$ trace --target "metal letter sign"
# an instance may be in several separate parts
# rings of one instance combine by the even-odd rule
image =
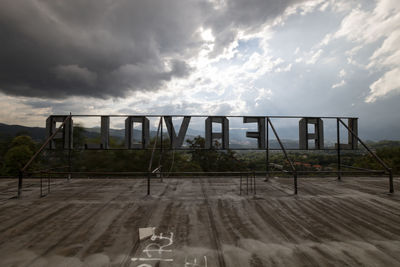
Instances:
[[[190,116],[176,115],[138,115],[134,116],[126,115],[70,115],[53,115],[48,117],[46,121],[46,132],[47,138],[41,147],[19,171],[17,197],[21,198],[23,180],[28,168],[35,158],[45,149],[68,149],[68,172],[56,172],[58,174],[68,174],[69,178],[74,173],[94,174],[89,172],[72,172],[71,153],[72,149],[83,149],[73,145],[73,117],[99,117],[101,122],[100,137],[97,144],[85,144],[84,149],[125,149],[152,150],[147,171],[141,174],[147,174],[147,195],[150,195],[151,176],[156,174],[163,178],[162,164],[161,160],[164,150],[183,150],[210,149],[228,150],[230,146],[230,122],[228,118],[241,118],[244,127],[250,123],[256,123],[257,131],[247,131],[231,119],[232,130],[241,130],[245,132],[238,140],[238,132],[234,132],[231,147],[235,150],[265,150],[266,178],[270,173],[269,150],[281,150],[285,157],[285,161],[289,164],[290,170],[284,170],[283,165],[273,164],[274,167],[293,175],[294,195],[298,192],[297,181],[299,173],[307,173],[308,171],[297,170],[295,165],[288,155],[287,150],[335,150],[337,154],[337,168],[331,172],[336,172],[339,181],[344,172],[341,167],[351,167],[341,164],[341,149],[357,149],[359,143],[383,166],[385,170],[376,170],[360,169],[364,172],[385,173],[389,175],[389,192],[394,193],[392,169],[375,154],[358,136],[358,119],[351,117],[313,117],[291,116],[216,116],[194,115]],[[285,144],[285,140],[279,137],[279,129],[272,123],[277,119],[298,119],[298,132],[299,136],[297,149],[293,145],[293,141],[287,142],[291,146]],[[109,148],[110,130],[110,117],[121,117],[125,119],[125,148]],[[204,146],[188,146],[189,142],[185,145],[185,138],[192,117],[204,118]],[[328,129],[328,133],[336,132],[336,144],[329,147],[324,146],[324,120],[335,120],[337,129]],[[165,123],[170,141],[170,147],[163,146],[163,120]],[[242,142],[244,137],[257,139],[257,148],[244,147],[247,141]],[[173,123],[173,118],[183,118],[177,136]],[[155,150],[160,150],[158,167],[152,168]],[[155,120],[159,122],[156,133],[150,131],[150,121],[151,117],[153,129]],[[347,143],[342,143],[340,134],[343,130],[347,131]],[[256,170],[252,170],[253,190],[255,195]],[[274,139],[270,140],[269,129],[272,129]],[[220,132],[212,128],[216,124],[220,126]],[[198,132],[199,124],[195,120],[196,131]],[[177,173],[188,174],[194,172],[175,172]],[[130,174],[138,175],[138,172],[130,172]],[[100,174],[111,174],[105,171]],[[151,132],[153,139],[149,140]],[[231,175],[235,172],[225,172]],[[55,172],[46,172],[53,175]],[[239,183],[241,188],[242,178]],[[283,124],[286,128],[289,124]],[[170,168],[168,175],[172,173]],[[249,169],[246,176],[249,177]],[[122,172],[125,176],[128,172]],[[312,143],[309,148],[310,139]],[[239,172],[242,177],[243,172]],[[347,124],[343,121],[347,120]]]
[[[222,143],[221,148],[224,149],[228,149],[229,147],[229,120],[225,117],[208,117],[205,121],[205,148],[208,149],[214,148],[213,143],[214,139],[221,139]],[[212,123],[220,123],[222,132],[218,133],[213,132],[212,127]]]
[[[125,121],[125,147],[128,149],[143,149],[147,147],[149,143],[150,140],[149,135],[149,120],[144,116],[129,116]],[[141,142],[139,143],[134,143],[134,123],[140,123],[141,125]]]
[[[176,136],[176,134],[172,121],[172,117],[170,116],[164,116],[165,123],[167,128],[170,139],[171,145],[174,148],[180,148],[183,144],[184,140],[189,124],[191,117],[186,115],[183,119],[179,132],[178,136]]]
[[[72,140],[73,132],[73,123],[72,118],[71,120],[67,120],[67,121],[63,127],[63,128],[62,132],[58,132],[49,143],[47,147],[47,148],[51,149],[55,149],[56,145],[56,141],[57,139],[62,141],[62,147],[65,149],[69,149],[73,147],[73,138]],[[55,132],[57,127],[56,126],[57,122],[61,123],[68,117],[66,116],[51,116],[47,118],[46,123],[46,132],[47,138],[51,136]]]
[[[101,116],[101,143],[99,144],[85,144],[85,148],[88,149],[109,149],[109,134],[110,124],[110,120],[109,116]]]
[[[250,123],[257,123],[257,131],[245,131],[245,137],[257,139],[257,148],[235,148],[242,150],[257,150],[273,149],[266,146],[268,136],[267,132],[269,127],[272,127],[271,118],[278,119],[299,118],[299,150],[308,150],[312,149],[319,150],[325,150],[329,149],[324,146],[324,123],[323,119],[332,119],[343,122],[343,119],[347,119],[348,123],[346,127],[348,134],[348,141],[346,144],[340,143],[340,149],[358,149],[358,119],[349,117],[310,117],[288,116],[202,116],[198,115],[190,116],[180,116],[148,115],[136,116],[114,115],[105,116],[89,115],[71,115],[71,117],[65,115],[49,116],[46,122],[46,133],[49,138],[56,130],[56,124],[67,120],[62,126],[62,131],[58,132],[47,145],[47,148],[54,149],[58,146],[67,149],[74,149],[73,144],[73,124],[72,117],[101,117],[100,144],[85,144],[84,149],[109,149],[110,123],[110,117],[125,117],[125,149],[150,149],[150,123],[148,118],[161,118],[159,123],[162,124],[162,119],[164,120],[170,141],[170,149],[198,149],[185,147],[184,142],[192,117],[205,117],[205,145],[202,149],[219,149],[224,150],[229,149],[229,117],[242,118],[244,125]],[[173,124],[173,118],[183,118],[177,135]],[[213,124],[220,124],[220,132],[213,131]],[[215,140],[220,141],[220,145],[216,146]],[[309,147],[309,140],[313,141],[313,145]],[[335,147],[330,149],[336,149],[339,145],[335,143]],[[309,132],[309,125],[314,128]],[[162,127],[161,128],[161,138],[163,138]]]
[[[324,147],[323,123],[323,121],[319,118],[304,118],[299,121],[299,145],[300,149],[308,150],[309,149],[309,145],[308,141],[311,140],[309,139],[314,140],[315,148],[316,149],[323,149]],[[314,132],[309,134],[308,129],[308,125],[310,124],[314,125]]]
[[[340,144],[340,148],[343,149],[349,149],[353,150],[358,148],[358,141],[356,136],[358,136],[358,119],[356,118],[348,118],[348,126],[351,131],[352,132],[348,131],[348,143],[346,144]],[[337,146],[337,143],[334,145]]]
[[[243,117],[243,123],[257,123],[258,127],[258,131],[256,132],[246,132],[246,137],[253,138],[257,138],[258,146],[259,149],[265,149],[266,146],[265,141],[265,117]]]

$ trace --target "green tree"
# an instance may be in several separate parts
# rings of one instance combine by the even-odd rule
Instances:
[[[24,146],[28,147],[31,151],[34,151],[36,146],[36,145],[30,136],[24,135],[19,135],[21,136],[17,136],[12,140],[11,144],[11,148],[20,146]]]
[[[86,141],[86,139],[85,135],[86,131],[84,127],[80,124],[76,123],[78,124],[74,124],[73,133],[73,145],[75,148],[82,147],[83,147]]]
[[[11,142],[11,138],[7,136],[5,136],[0,133],[0,175],[5,175],[5,155],[9,147],[9,145]]]
[[[217,156],[217,151],[215,149],[205,150],[205,140],[202,136],[198,136],[191,140],[187,140],[187,142],[190,146],[190,148],[194,150],[190,152],[191,156],[191,161],[196,163],[201,167],[202,171],[208,172],[209,171],[214,171],[216,170],[217,162],[218,154]]]
[[[191,161],[201,167],[202,171],[208,172],[217,171],[239,171],[245,169],[244,163],[237,159],[235,152],[231,150],[221,151],[217,150],[222,145],[217,141],[214,142],[214,148],[205,150],[205,140],[202,136],[198,136],[191,140],[187,140],[187,142],[194,151],[189,152],[191,155]]]
[[[400,147],[384,147],[376,150],[376,152],[377,156],[383,160],[390,168],[392,168],[393,172],[397,174],[400,173]],[[355,162],[354,166],[359,167],[371,169],[383,170],[384,169],[380,163],[373,157],[370,154],[366,154],[356,159]]]
[[[36,146],[31,137],[27,136],[16,136],[12,141],[10,147],[6,153],[4,159],[4,163],[5,173],[11,175],[17,175],[19,170],[24,167],[24,166],[29,160],[33,156]]]

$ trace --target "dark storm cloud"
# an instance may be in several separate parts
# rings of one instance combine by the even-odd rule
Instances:
[[[192,71],[186,61],[192,56],[197,54],[203,43],[198,31],[199,27],[211,28],[216,38],[215,54],[235,39],[238,29],[253,30],[266,21],[281,14],[292,1],[237,1],[230,1],[217,10],[213,3],[204,1],[153,1],[149,0],[137,1],[121,0],[117,1],[103,0],[47,0],[26,1],[2,0],[0,6],[0,90],[9,95],[55,98],[77,95],[103,98],[124,96],[131,90],[155,90],[174,77],[186,77]]]

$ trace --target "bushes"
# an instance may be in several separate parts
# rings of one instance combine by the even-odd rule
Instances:
[[[171,151],[168,139],[164,139],[163,145],[164,151],[161,157],[160,150],[156,150],[153,161],[153,170],[160,163],[163,167],[163,172],[215,172],[252,170],[265,171],[265,151],[252,152],[246,151],[237,152],[230,150],[223,151],[214,149],[204,150],[205,140],[199,136],[187,141],[192,151]],[[72,152],[72,171],[112,171],[116,172],[131,171],[147,172],[151,150],[125,150],[100,150],[94,151],[76,150]],[[19,171],[33,155],[39,145],[34,142],[29,136],[21,135],[1,143],[1,175],[17,175]],[[337,157],[335,151],[328,152],[310,151],[305,153],[301,152],[289,152],[289,158],[297,164],[296,169],[313,170],[317,166],[322,165],[321,168],[336,169]],[[34,161],[29,170],[48,169],[67,165],[68,159],[68,151],[61,149],[43,152],[42,157]],[[341,160],[343,165],[373,169],[384,169],[377,161],[365,151],[357,152],[349,151],[342,154]],[[381,146],[380,142],[375,153],[392,168],[395,174],[400,174],[400,146]],[[281,151],[270,151],[270,162],[283,165],[288,169],[288,164]],[[81,130],[74,131],[74,145],[81,148],[86,141],[84,130],[81,126]],[[123,147],[123,140],[111,138],[114,147]],[[150,145],[154,144],[155,139],[153,138]],[[93,143],[101,140],[89,140]],[[217,141],[214,145],[218,147],[220,145]],[[158,149],[161,143],[157,142]]]
[[[19,170],[26,164],[33,155],[35,150],[36,146],[31,137],[23,135],[24,136],[18,136],[13,139],[8,150],[7,151],[4,156],[3,175],[13,175],[11,176],[17,175]]]

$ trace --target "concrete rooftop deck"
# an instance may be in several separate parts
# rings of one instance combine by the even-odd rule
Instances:
[[[0,180],[0,266],[227,266],[400,266],[400,181],[395,177],[395,193],[388,196],[388,178],[352,178],[344,177],[341,183],[332,178],[299,178],[299,192],[297,196],[292,195],[292,179],[275,178],[267,182],[257,179],[257,193],[255,197],[250,193],[239,195],[239,178],[204,178],[165,179],[162,183],[157,180],[152,181],[152,196],[146,196],[146,181],[142,179],[74,179],[70,182],[56,181],[57,185],[52,185],[50,194],[43,198],[39,197],[39,180],[25,180],[22,200],[7,198],[16,192],[16,180]],[[138,229],[142,227],[155,227],[155,236],[139,242]]]

